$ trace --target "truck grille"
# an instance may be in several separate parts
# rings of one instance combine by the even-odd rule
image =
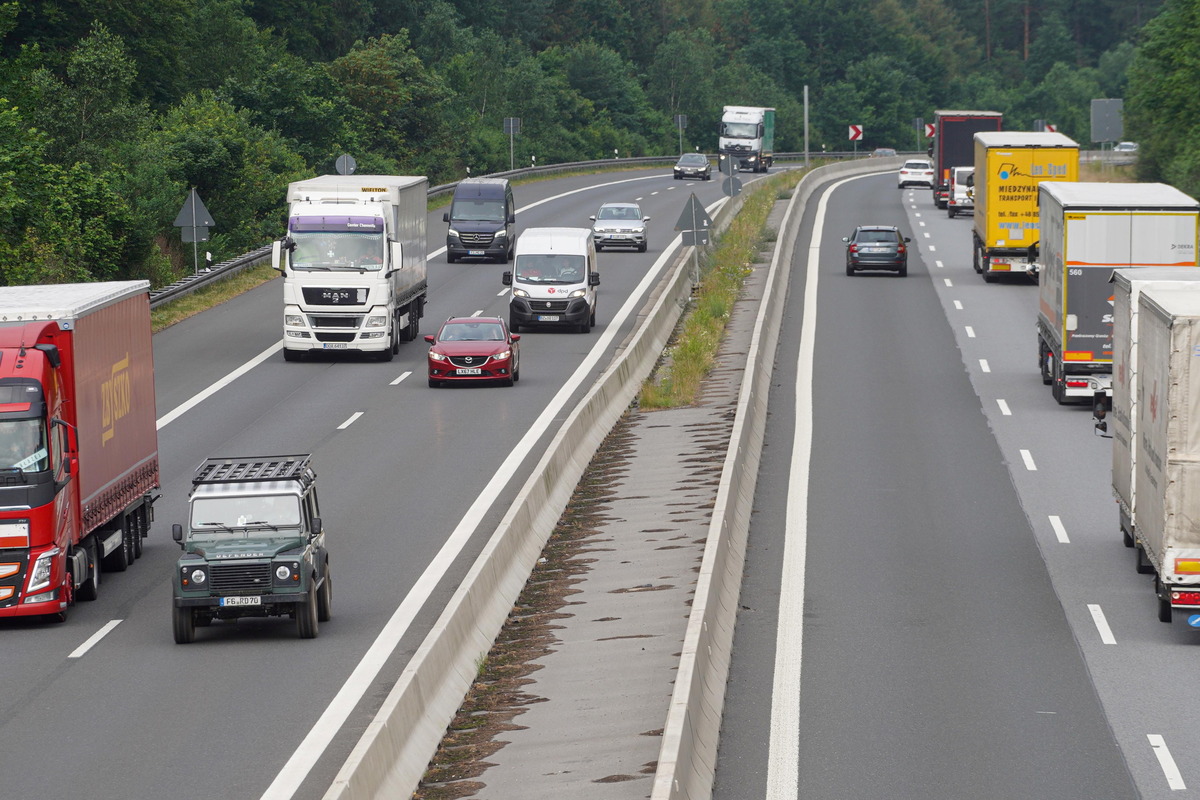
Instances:
[[[314,335],[317,341],[334,343],[335,342],[353,342],[356,336],[356,332],[346,332],[346,333],[322,331],[315,331]]]
[[[566,312],[570,304],[570,300],[555,300],[551,301],[545,300],[531,300],[529,304],[532,310],[536,312]]]
[[[357,287],[314,287],[304,286],[302,290],[302,295],[307,305],[334,305],[345,306],[366,305],[368,292],[365,288]]]
[[[475,233],[465,232],[460,234],[460,241],[465,245],[489,245],[493,242],[494,235],[490,233]]]
[[[357,330],[361,325],[362,317],[357,315],[349,316],[324,316],[310,315],[309,318],[310,325],[314,328],[323,329],[327,328],[346,329],[352,329]]]
[[[262,594],[270,591],[272,565],[268,563],[213,563],[210,570],[210,583],[212,592],[222,594]]]

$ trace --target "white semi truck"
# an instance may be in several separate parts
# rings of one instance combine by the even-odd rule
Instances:
[[[1200,291],[1163,288],[1143,288],[1139,296],[1137,418],[1135,485],[1137,516],[1135,548],[1138,572],[1154,574],[1160,621],[1170,622],[1175,612],[1186,614],[1190,627],[1200,627],[1200,424],[1200,358]]]
[[[296,360],[308,352],[366,351],[388,362],[398,350],[400,342],[416,339],[428,292],[426,261],[427,179],[423,176],[329,175],[291,183],[288,188],[288,234],[274,245],[273,266],[283,274],[285,299],[283,349],[285,360]]]
[[[1090,404],[1096,409],[1110,408],[1112,392],[1114,300],[1110,278],[1114,269],[1132,267],[1195,267],[1200,202],[1173,187],[1159,183],[1101,183],[1045,180],[1038,184],[1040,239],[1038,243],[1039,300],[1037,321],[1038,361],[1043,383],[1050,386],[1056,402]]]
[[[766,107],[725,106],[721,117],[718,148],[724,174],[730,171],[726,166],[726,159],[731,160],[737,169],[747,169],[753,172],[767,172],[773,164],[775,117],[775,109]]]
[[[1111,410],[1096,409],[1097,429],[1109,433],[1113,441],[1112,458],[1112,488],[1118,507],[1119,525],[1124,545],[1134,548],[1137,538],[1137,507],[1136,480],[1138,448],[1138,404],[1140,379],[1139,358],[1139,302],[1142,291],[1146,289],[1168,291],[1190,290],[1200,293],[1200,269],[1192,267],[1118,269],[1112,273],[1113,323],[1113,373]],[[1145,561],[1139,556],[1139,565]]]

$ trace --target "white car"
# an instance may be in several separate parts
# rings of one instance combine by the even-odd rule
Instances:
[[[928,160],[915,159],[907,161],[900,169],[898,175],[898,188],[902,189],[911,185],[922,185],[928,188],[932,188],[934,180],[934,170],[932,165]]]
[[[950,183],[947,200],[947,209],[949,218],[953,218],[966,211],[974,211],[974,167],[953,167],[951,171]]]

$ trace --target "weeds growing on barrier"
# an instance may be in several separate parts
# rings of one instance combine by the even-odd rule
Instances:
[[[776,200],[790,196],[791,188],[797,180],[796,172],[778,174],[754,187],[726,231],[717,238],[715,248],[701,256],[701,281],[671,344],[664,354],[663,364],[643,385],[639,398],[639,407],[651,409],[679,407],[694,403],[705,377],[713,367],[730,314],[740,295],[744,280],[751,271],[751,266],[762,247],[776,238],[777,233],[766,228],[766,222]]]

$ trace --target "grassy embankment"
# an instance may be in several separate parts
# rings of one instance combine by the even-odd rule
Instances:
[[[764,245],[773,240],[778,233],[767,229],[766,221],[777,199],[788,197],[799,176],[796,171],[778,174],[756,185],[726,231],[717,237],[715,248],[701,256],[701,282],[665,354],[664,362],[643,385],[639,398],[640,408],[655,409],[685,406],[694,402],[704,379],[714,364],[730,314],[741,292],[743,282]]]

